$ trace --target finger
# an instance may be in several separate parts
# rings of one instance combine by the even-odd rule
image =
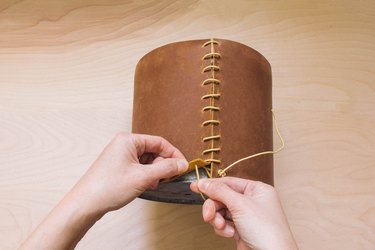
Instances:
[[[195,181],[191,183],[190,186],[191,191],[196,192],[194,193],[199,193],[198,184],[198,183],[199,182]]]
[[[223,229],[218,229],[214,228],[216,234],[218,234],[218,235],[223,237],[230,238],[234,236],[235,232],[235,230],[233,226],[228,223],[227,223]]]
[[[157,156],[153,161],[152,163],[156,163],[160,161],[166,159],[160,156]]]
[[[216,213],[226,207],[223,203],[211,199],[207,199],[204,203],[202,209],[203,218],[206,222],[211,220],[214,219]]]
[[[222,178],[211,178],[210,180],[217,182],[224,183],[227,185],[235,191],[239,193],[244,193],[244,189],[245,191],[247,184],[248,186],[248,181],[250,182],[254,182],[252,181],[235,177],[224,177]],[[197,193],[200,191],[198,186],[198,182],[196,181],[191,183],[190,187],[192,191]]]
[[[217,201],[221,202],[226,205],[229,209],[233,206],[239,201],[243,199],[243,195],[237,192],[224,183],[219,181],[216,180],[218,179],[202,179],[198,181],[198,189],[205,194],[210,198]]]
[[[228,221],[233,221],[232,215],[231,214],[227,208],[225,208],[218,210],[217,213],[221,214],[224,219]]]
[[[205,222],[207,222],[213,220],[215,216],[216,211],[214,203],[212,199],[207,199],[204,203],[202,207],[202,215]]]
[[[212,220],[208,222],[216,229],[219,230],[223,230],[226,224],[226,222],[222,215],[221,214],[217,212]]]
[[[188,166],[188,162],[185,160],[172,158],[168,158],[157,162],[152,164],[143,166],[146,170],[147,177],[152,181],[168,178],[178,175],[185,172],[187,170]]]
[[[165,139],[159,136],[146,135],[142,134],[132,134],[132,138],[137,150],[137,155],[140,156],[146,152],[151,153],[155,153],[162,157],[167,158],[176,158],[185,159],[184,155],[175,147]]]
[[[153,153],[144,153],[139,159],[139,163],[144,164],[149,164],[156,163],[160,161],[166,159],[160,156],[155,156],[155,154]]]
[[[223,183],[224,183],[234,190],[239,193],[245,193],[245,191],[247,191],[255,189],[258,185],[262,185],[262,184],[266,185],[266,184],[256,181],[235,177],[225,177],[221,178],[217,178],[214,180]]]

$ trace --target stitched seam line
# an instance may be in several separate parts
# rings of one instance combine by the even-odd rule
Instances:
[[[202,138],[203,143],[209,142],[210,146],[206,149],[202,151],[202,155],[209,155],[209,158],[204,160],[210,163],[209,172],[208,170],[209,177],[212,177],[214,164],[221,164],[221,160],[216,158],[215,155],[221,151],[221,147],[214,144],[221,138],[221,134],[215,134],[215,127],[220,125],[217,112],[221,111],[216,102],[215,104],[215,99],[219,99],[220,95],[218,87],[221,83],[220,79],[218,79],[215,73],[220,72],[220,68],[217,64],[217,60],[221,58],[221,54],[216,51],[215,48],[220,43],[212,38],[201,46],[204,47],[210,46],[210,52],[206,54],[202,57],[202,61],[207,62],[207,60],[210,64],[204,67],[201,73],[209,75],[202,83],[202,86],[209,86],[209,93],[202,96],[201,99],[204,100],[208,99],[210,104],[203,107],[202,112],[209,112],[210,118],[202,122],[202,126],[210,126],[210,134]]]

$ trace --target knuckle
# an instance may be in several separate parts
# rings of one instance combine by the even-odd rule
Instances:
[[[157,142],[160,146],[164,144],[164,140],[166,140],[162,137],[157,135],[153,135],[149,137],[152,138],[156,141],[157,141]]]
[[[154,142],[156,147],[159,149],[163,149],[165,145],[165,141],[164,143],[165,139],[163,137],[155,135],[146,135],[147,137],[151,139],[152,138]]]
[[[168,148],[169,147],[167,147],[169,143],[168,142],[166,139],[160,136],[158,136],[158,138],[160,145],[160,149],[164,150]]]

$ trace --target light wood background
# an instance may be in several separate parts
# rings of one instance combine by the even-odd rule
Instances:
[[[275,172],[276,184],[292,229],[301,249],[375,249],[375,1],[127,1],[105,0],[66,1],[54,0],[1,0],[0,5],[0,249],[15,249],[46,215],[85,171],[101,150],[117,131],[131,129],[133,79],[135,65],[142,55],[161,45],[175,41],[215,37],[236,40],[257,49],[270,61],[273,70],[274,104],[281,131],[286,141],[286,150],[275,157]],[[216,237],[211,228],[202,223],[200,206],[170,205],[137,200],[124,208],[107,215],[93,227],[77,247],[81,249],[234,249],[233,241]]]

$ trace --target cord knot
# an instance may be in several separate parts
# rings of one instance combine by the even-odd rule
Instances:
[[[219,176],[221,177],[225,177],[226,176],[226,172],[222,169],[218,169],[218,171],[217,171]]]

